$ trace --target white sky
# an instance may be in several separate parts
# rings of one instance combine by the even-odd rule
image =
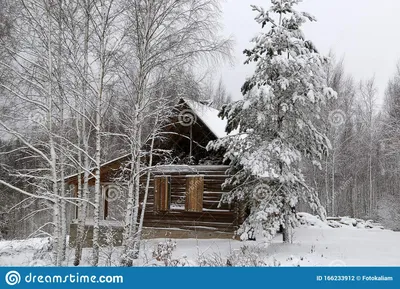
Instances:
[[[306,38],[312,40],[321,53],[328,54],[331,48],[338,58],[344,57],[346,71],[354,76],[355,80],[367,79],[375,76],[376,83],[379,90],[378,97],[381,101],[384,94],[387,82],[394,72],[396,64],[400,58],[400,0],[304,0],[299,6],[299,10],[308,12],[315,16],[318,21],[304,26],[304,31]],[[221,70],[221,75],[229,91],[236,100],[241,97],[240,89],[246,77],[252,74],[252,67],[248,65],[243,65],[245,58],[242,52],[245,48],[252,48],[251,38],[261,31],[261,27],[254,20],[256,13],[251,10],[250,4],[262,6],[267,9],[270,4],[270,0],[227,0],[222,3],[223,15],[224,33],[233,37],[236,42],[235,49],[235,67],[224,66]]]

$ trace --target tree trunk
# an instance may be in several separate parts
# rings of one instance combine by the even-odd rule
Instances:
[[[292,243],[292,229],[290,221],[290,217],[287,213],[284,217],[284,221],[283,236],[283,242],[286,243]]]
[[[129,256],[130,258],[130,251],[132,247],[133,214],[135,203],[134,189],[135,181],[135,169],[136,167],[135,162],[135,158],[137,157],[135,140],[138,136],[137,126],[138,118],[138,109],[135,108],[132,127],[133,131],[131,146],[131,171],[129,175],[128,186],[127,205],[125,211],[125,218],[124,225],[122,247],[123,245],[123,250],[121,258],[121,266],[130,266]]]
[[[91,8],[90,4],[85,0],[85,5],[86,11],[85,15],[84,42],[84,47],[83,56],[84,60],[82,86],[82,95],[80,109],[76,110],[80,112],[77,118],[76,124],[78,143],[78,160],[80,165],[82,162],[81,141],[83,144],[83,148],[84,152],[83,159],[84,174],[83,185],[82,189],[80,169],[78,166],[78,187],[79,197],[83,199],[79,201],[78,216],[77,233],[75,255],[74,265],[79,266],[82,256],[85,228],[85,222],[87,214],[87,201],[89,198],[89,175],[90,165],[88,153],[89,153],[89,139],[86,135],[86,122],[85,115],[86,111],[87,89],[88,63],[89,37],[90,14]],[[77,98],[77,104],[79,104],[79,100]]]
[[[100,182],[101,172],[101,106],[103,89],[104,69],[104,65],[101,70],[100,79],[100,84],[99,93],[97,97],[96,104],[96,148],[95,159],[96,163],[95,182],[94,218],[93,235],[93,256],[92,265],[97,267],[99,259],[99,251],[100,243],[99,245],[100,223],[100,204],[102,195]]]
[[[137,157],[135,163],[135,172],[136,170],[135,177],[135,203],[133,215],[133,228],[131,236],[132,240],[132,246],[131,251],[132,255],[128,264],[130,266],[132,266],[133,259],[137,259],[138,257],[137,253],[138,253],[136,249],[139,245],[140,240],[138,238],[138,220],[140,205],[140,184],[141,152],[141,143],[142,125],[139,117],[138,123],[137,121],[138,126],[137,149]]]
[[[332,217],[335,217],[336,212],[335,211],[335,197],[336,199],[335,192],[335,151],[333,151],[332,156],[332,172],[331,176],[332,188],[332,193],[331,200],[332,206],[331,213]]]
[[[137,238],[138,242],[136,242],[136,246],[134,254],[138,257],[140,252],[140,247],[142,235],[143,226],[147,202],[150,183],[151,176],[151,172],[150,168],[152,167],[153,161],[153,154],[154,142],[155,138],[153,133],[153,135],[151,141],[149,163],[148,167],[149,167],[147,174],[146,184],[143,202],[141,210],[141,214],[139,224],[137,235]]]
[[[328,156],[326,157],[325,170],[325,185],[326,203],[326,207],[327,215],[329,215],[330,211],[330,206],[329,189],[329,173],[328,160]]]

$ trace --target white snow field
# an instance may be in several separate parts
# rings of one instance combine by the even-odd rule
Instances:
[[[234,240],[223,240],[219,239],[205,240],[186,239],[180,240],[172,240],[168,243],[177,244],[168,248],[172,248],[170,256],[161,259],[153,255],[154,249],[158,243],[166,244],[166,239],[147,240],[143,242],[142,253],[135,266],[165,266],[167,260],[168,266],[400,266],[400,251],[398,247],[400,243],[400,233],[387,230],[369,221],[365,221],[348,218],[344,218],[326,223],[311,215],[304,213],[298,213],[301,225],[293,231],[294,244],[285,244],[281,242],[282,236],[278,234],[271,242],[264,240],[242,242]],[[48,252],[48,240],[39,238],[19,241],[0,241],[0,266],[51,266],[51,256]],[[119,261],[120,248],[102,247],[100,265],[117,266]],[[91,249],[85,249],[81,265],[90,265]],[[74,250],[68,248],[66,266],[72,266]],[[168,255],[168,249],[162,246],[162,254]]]

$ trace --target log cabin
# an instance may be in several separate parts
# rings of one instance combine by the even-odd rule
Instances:
[[[144,193],[147,182],[147,173],[140,178],[140,213],[144,208],[144,227],[142,233],[142,238],[238,238],[235,233],[244,220],[245,216],[245,211],[241,203],[224,204],[220,202],[223,193],[228,192],[231,188],[222,186],[227,177],[228,165],[223,162],[223,152],[210,152],[205,149],[209,142],[226,136],[225,127],[227,122],[218,117],[218,110],[212,108],[206,104],[186,99],[180,99],[170,120],[165,129],[165,137],[155,143],[154,147],[161,151],[169,150],[168,157],[157,155],[150,170],[149,187],[146,205],[143,209]],[[111,234],[115,246],[122,243],[122,233],[127,190],[126,186],[118,180],[130,163],[130,155],[126,155],[103,164],[100,170],[100,181],[102,189],[100,241],[104,244],[108,242]],[[90,246],[93,232],[93,209],[89,208],[85,222],[85,246]],[[73,247],[77,234],[77,208],[74,219],[70,225],[70,243]],[[83,174],[77,174],[66,178],[66,183],[74,189],[76,197],[78,193],[78,179]],[[89,178],[90,191],[94,190],[95,178]]]

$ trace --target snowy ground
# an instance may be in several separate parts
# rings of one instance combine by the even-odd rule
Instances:
[[[397,247],[400,243],[400,232],[385,230],[369,222],[347,218],[342,218],[339,222],[331,221],[329,225],[308,214],[301,214],[303,225],[295,230],[293,236],[294,244],[285,244],[281,242],[282,236],[278,235],[270,242],[263,241],[247,242],[241,242],[233,240],[196,240],[192,239],[180,240],[172,240],[172,244],[176,241],[176,248],[172,248],[171,256],[166,258],[169,265],[186,266],[314,266],[400,266],[400,251]],[[46,239],[31,239],[23,241],[0,241],[0,266],[44,266],[52,264],[48,252],[48,243]],[[136,266],[164,266],[165,262],[153,256],[154,248],[160,243],[166,244],[166,240],[159,239],[144,241],[141,258],[137,261]],[[118,265],[118,259],[120,252],[120,248],[103,248],[101,256],[101,265],[113,266]],[[90,265],[90,250],[85,250],[82,265]],[[66,266],[72,266],[73,250],[68,250]],[[169,249],[163,248],[163,253]]]

